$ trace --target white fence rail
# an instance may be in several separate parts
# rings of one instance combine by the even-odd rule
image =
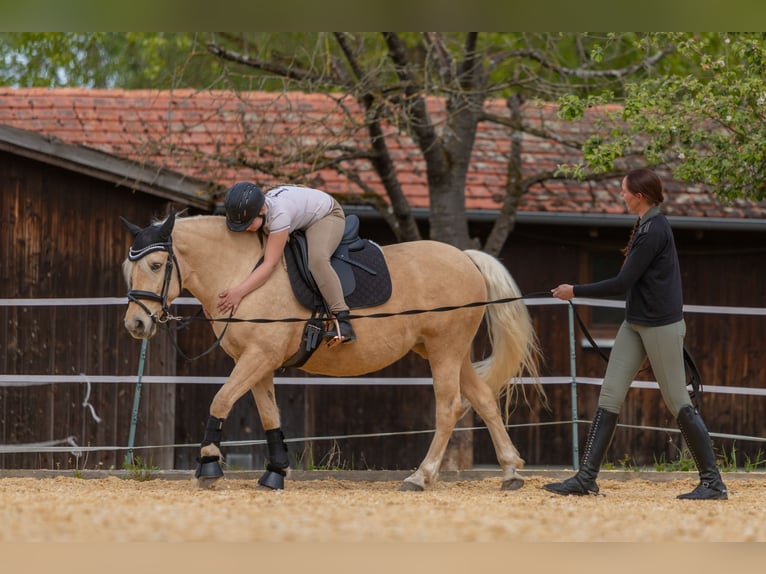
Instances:
[[[138,375],[91,375],[84,373],[77,375],[17,374],[0,374],[0,387],[27,387],[56,384],[99,384],[132,383],[137,385],[137,394],[141,384],[205,384],[222,385],[227,377],[210,377],[143,376],[140,371]],[[571,419],[552,423],[533,423],[537,426],[571,424],[573,437],[572,452],[573,467],[579,466],[579,453],[577,425],[589,422],[577,419],[577,385],[600,385],[603,379],[578,377],[576,373],[576,342],[573,309],[569,306],[570,376],[543,377],[540,382],[545,385],[569,384],[572,392],[572,406]],[[7,445],[0,444],[0,453],[69,452],[77,456],[87,451],[127,451],[148,449],[198,447],[198,444],[182,444],[143,446],[133,446],[132,441],[126,446],[79,446],[72,435],[61,439],[47,442]],[[431,379],[422,377],[402,378],[358,377],[347,378],[323,377],[275,377],[274,382],[278,385],[393,386],[432,385]],[[127,297],[0,299],[0,307],[61,307],[127,305]],[[717,306],[684,305],[685,313],[755,316],[766,316],[766,308]],[[766,388],[758,388],[704,385],[704,392],[761,397],[766,396]],[[393,436],[430,433],[434,430],[424,430],[324,437],[304,437],[291,439],[287,442],[317,441],[377,436]],[[624,308],[624,302],[581,298],[572,300],[577,305]],[[766,443],[766,437],[715,433],[709,433],[715,437]],[[524,301],[528,306],[543,305],[568,305],[563,301],[552,298],[532,298]],[[240,446],[266,444],[263,440],[222,442],[222,446]],[[175,299],[174,305],[198,306],[199,301],[191,296]],[[658,389],[657,383],[652,381],[633,381],[631,388]],[[675,429],[640,426],[619,425],[624,427],[665,432],[679,432]],[[81,406],[89,407],[93,418],[99,418],[87,400]],[[476,430],[485,427],[461,427],[455,431]],[[533,384],[535,380],[524,378],[517,382],[523,384]],[[509,425],[510,429],[530,425]],[[135,420],[131,429],[131,437],[134,430]]]

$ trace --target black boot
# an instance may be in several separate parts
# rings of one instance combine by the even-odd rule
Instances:
[[[596,412],[590,427],[580,468],[576,475],[559,483],[551,483],[543,486],[546,490],[563,495],[577,495],[598,494],[599,489],[595,481],[607,450],[613,438],[617,423],[618,415],[599,407]]]
[[[340,311],[335,314],[335,320],[336,328],[328,332],[328,335],[338,342],[345,343],[351,342],[356,340],[356,336],[349,320],[349,311]],[[340,336],[338,336],[338,327],[340,331]]]
[[[678,499],[711,500],[711,499],[724,500],[728,499],[727,491],[716,465],[716,461],[709,435],[704,423],[697,410],[690,405],[685,405],[678,413],[677,421],[680,429],[697,467],[701,481],[694,490],[688,493],[677,496]]]

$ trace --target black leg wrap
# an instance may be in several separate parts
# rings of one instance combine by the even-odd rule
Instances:
[[[277,467],[271,464],[267,464],[267,471],[279,474],[283,477],[285,477],[287,473],[285,469]]]
[[[286,469],[289,465],[288,452],[287,447],[284,441],[284,435],[280,428],[270,430],[266,431],[266,438],[267,442],[269,463],[267,467],[269,470]]]
[[[205,456],[197,458],[198,464],[195,474],[195,478],[200,479],[200,478],[209,479],[220,478],[224,475],[220,463],[220,457],[216,456]]]
[[[198,464],[195,474],[195,478],[212,479],[216,479],[223,476],[223,471],[220,464],[220,456],[202,456],[197,458]],[[225,419],[209,416],[206,425],[204,437],[200,446],[204,447],[210,444],[214,444],[218,447],[220,447],[223,423]]]
[[[279,490],[284,489],[284,481],[286,474],[286,470],[289,466],[288,451],[281,428],[266,431],[266,435],[268,451],[268,460],[267,469],[259,479],[258,485],[275,490]]]
[[[204,437],[201,444],[203,447],[210,444],[214,444],[220,448],[222,429],[225,419],[209,416],[207,422]]]

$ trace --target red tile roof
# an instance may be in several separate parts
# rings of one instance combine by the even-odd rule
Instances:
[[[366,131],[358,128],[358,107],[352,102],[344,101],[349,113],[339,114],[334,94],[245,92],[236,95],[229,92],[180,90],[176,91],[21,88],[0,88],[0,123],[57,138],[66,143],[83,146],[148,165],[159,166],[225,187],[238,180],[255,180],[267,187],[278,182],[231,163],[231,157],[268,159],[269,144],[290,151],[293,138],[300,137],[304,143],[321,146],[348,143],[347,127],[357,126],[355,136],[366,145]],[[499,210],[504,191],[506,167],[510,145],[509,130],[501,125],[482,123],[477,135],[466,187],[466,208],[481,211]],[[534,185],[522,200],[519,210],[529,212],[626,214],[619,196],[619,182],[585,182],[554,180]],[[766,204],[740,200],[724,205],[701,186],[667,181],[666,214],[683,216],[766,219]],[[401,130],[389,125],[389,133],[395,134],[390,148],[403,190],[413,207],[428,208],[428,197],[424,163],[417,147]],[[524,178],[545,170],[551,171],[572,157],[563,146],[553,141],[524,134],[522,159]],[[588,125],[558,120],[553,106],[528,105],[523,120],[530,125],[544,125],[564,138],[581,139]],[[332,169],[324,169],[305,182],[335,193],[359,194],[359,188]],[[368,162],[358,161],[362,179],[381,195],[384,191]],[[494,100],[485,105],[492,113],[507,115],[504,101]],[[444,118],[433,101],[435,122]]]

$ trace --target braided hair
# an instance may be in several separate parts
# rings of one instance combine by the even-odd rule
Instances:
[[[631,193],[635,195],[640,194],[654,205],[658,205],[664,201],[663,183],[657,174],[651,170],[644,168],[639,168],[631,171],[625,176],[624,181],[626,189]],[[632,229],[630,236],[626,245],[620,252],[627,258],[634,235],[640,224],[640,217],[638,217]]]

